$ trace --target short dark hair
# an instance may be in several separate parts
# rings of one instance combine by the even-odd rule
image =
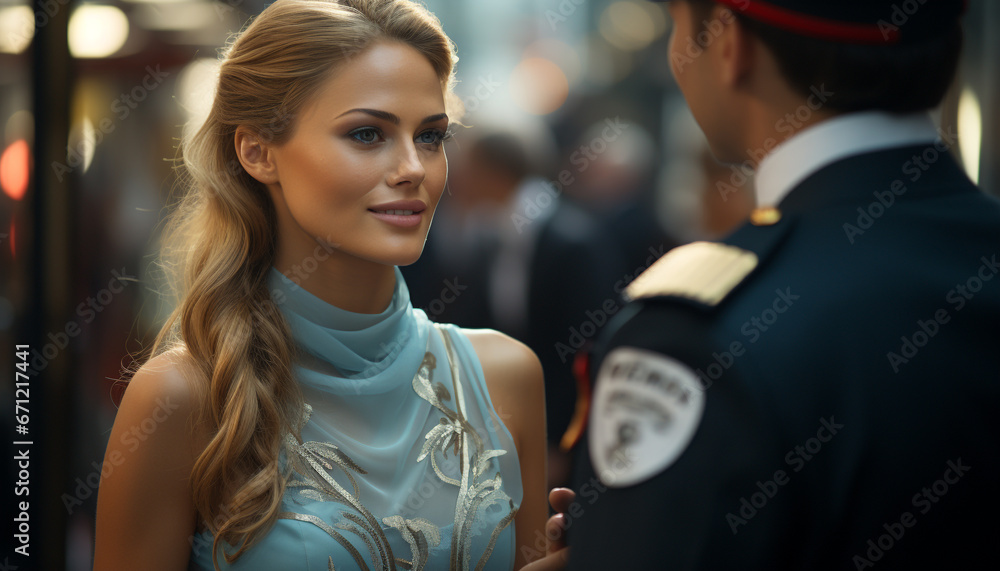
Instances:
[[[471,154],[491,166],[509,174],[516,180],[521,180],[533,173],[526,146],[513,134],[502,132],[487,133],[473,143],[470,150]]]
[[[941,103],[955,76],[963,45],[963,29],[957,18],[951,29],[935,38],[917,43],[882,46],[847,44],[809,38],[761,23],[733,10],[738,22],[762,41],[774,55],[780,70],[792,89],[805,96],[821,86],[833,94],[826,104],[833,110],[844,112],[870,110],[882,110],[897,113],[917,112],[934,108]],[[718,4],[712,0],[684,0],[691,4],[695,28],[703,25]]]

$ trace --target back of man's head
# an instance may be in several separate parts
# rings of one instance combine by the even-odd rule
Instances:
[[[791,89],[805,97],[819,89],[834,93],[826,104],[830,110],[840,112],[872,110],[906,113],[931,109],[940,104],[954,77],[962,48],[963,36],[960,19],[965,7],[964,0],[850,0],[834,2],[815,0],[676,0],[690,3],[694,29],[709,27],[719,8],[729,8],[742,26],[759,39],[772,53],[782,74]]]

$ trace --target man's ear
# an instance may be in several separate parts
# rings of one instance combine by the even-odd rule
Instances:
[[[236,129],[234,140],[237,157],[244,169],[255,179],[265,185],[278,183],[277,167],[273,151],[271,147],[261,142],[259,138],[246,127],[241,126]]]
[[[756,56],[757,45],[755,37],[746,29],[729,8],[718,5],[713,12],[713,18],[725,23],[720,41],[722,83],[731,88],[735,88],[745,81],[752,71]]]

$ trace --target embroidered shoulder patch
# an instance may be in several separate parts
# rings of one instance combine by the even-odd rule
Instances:
[[[693,438],[700,423],[705,405],[705,394],[696,374],[691,368],[677,360],[658,353],[627,347],[620,347],[610,352],[603,362],[597,378],[590,424],[588,443],[591,461],[599,480],[609,487],[622,487],[639,483],[666,469],[678,459]]]
[[[672,249],[636,278],[625,290],[625,296],[631,300],[659,296],[676,296],[691,299],[706,305],[715,306],[731,292],[758,264],[758,257],[752,252],[725,244],[709,242],[696,242]]]

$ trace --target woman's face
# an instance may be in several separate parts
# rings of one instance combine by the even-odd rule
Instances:
[[[449,128],[442,85],[429,60],[410,46],[396,42],[379,42],[341,64],[295,119],[293,137],[272,150],[277,182],[268,185],[278,213],[278,266],[292,267],[317,253],[317,241],[332,256],[387,265],[409,265],[418,259],[447,178],[447,161],[442,143]]]

